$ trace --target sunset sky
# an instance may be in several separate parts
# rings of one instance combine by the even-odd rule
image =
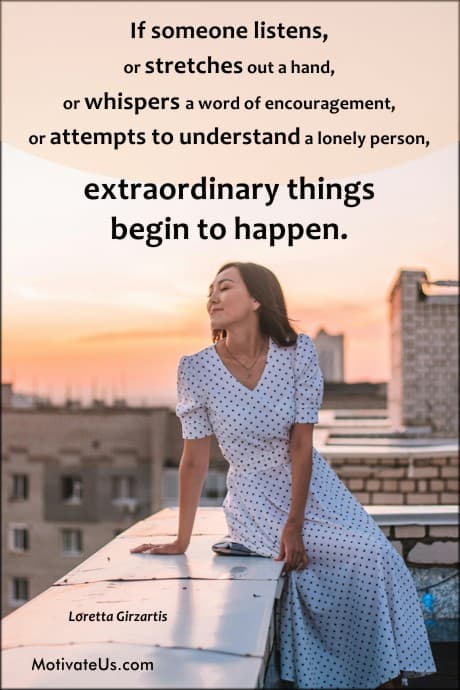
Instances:
[[[138,80],[136,88],[120,79],[120,53],[134,50],[123,32],[131,18],[144,16],[150,4],[124,3],[74,3],[73,35],[82,40],[77,27],[87,26],[86,48],[76,69],[77,44],[66,32],[66,9],[56,3],[4,3],[4,45],[3,253],[3,381],[13,381],[16,390],[55,397],[123,397],[151,404],[174,404],[176,369],[179,357],[211,344],[205,305],[207,288],[219,265],[229,260],[257,261],[271,268],[281,281],[295,327],[313,336],[321,326],[331,333],[345,333],[345,373],[347,381],[386,381],[389,371],[388,292],[400,268],[424,268],[432,280],[457,279],[457,102],[455,3],[360,3],[362,27],[353,44],[330,43],[337,62],[349,76],[314,84],[327,97],[366,91],[367,97],[390,95],[400,107],[388,121],[357,113],[308,122],[309,128],[328,127],[328,131],[409,131],[426,133],[431,142],[430,148],[388,147],[373,151],[273,148],[217,151],[146,150],[117,152],[87,147],[34,148],[27,143],[29,133],[78,126],[82,129],[151,128],[156,116],[102,115],[66,113],[60,107],[63,98],[120,87],[131,93],[189,93],[199,87],[190,80],[160,82]],[[215,175],[219,181],[285,182],[300,173],[315,181],[320,174],[343,184],[359,180],[374,183],[375,199],[347,209],[340,201],[292,202],[283,191],[269,209],[261,201],[217,202],[87,201],[82,193],[86,184],[116,182],[121,176],[134,181],[198,180],[201,175]],[[230,225],[237,214],[249,222],[336,222],[349,234],[346,241],[299,241],[292,248],[280,241],[275,248],[262,241],[203,241],[194,237],[149,249],[143,241],[109,239],[111,215],[127,222],[149,222],[169,216],[194,225],[200,217]],[[202,23],[221,23],[226,4],[232,8],[232,21],[246,21],[261,9],[250,3],[191,4],[203,9]],[[333,33],[351,15],[331,11],[331,3],[308,3],[309,9]],[[262,12],[305,24],[300,3],[269,4]],[[391,56],[383,28],[374,47],[369,37],[381,19],[394,28]],[[202,124],[241,128],[244,112],[220,120],[216,114]],[[271,89],[276,82],[232,82],[231,92]],[[100,51],[101,33],[109,4],[114,10],[103,56]],[[431,65],[410,79],[408,62],[401,57],[409,54],[414,71],[418,57]],[[296,119],[278,117],[260,124],[267,128],[291,127]],[[214,79],[200,82],[200,93],[213,92],[224,84]],[[312,87],[291,83],[295,96],[312,96]],[[172,23],[168,4],[154,3],[164,22]],[[408,46],[408,30],[416,15],[418,24],[411,51]],[[356,41],[362,40],[362,47],[373,59],[357,73],[363,62]],[[171,128],[185,125],[178,115],[169,114]],[[399,53],[403,66],[399,81],[393,63]],[[135,49],[149,55],[159,48],[136,44]],[[92,72],[87,58],[92,56],[96,68]],[[189,20],[197,23],[196,7]],[[285,98],[290,84],[282,83]]]

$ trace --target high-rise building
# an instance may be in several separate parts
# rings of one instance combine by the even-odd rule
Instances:
[[[344,334],[331,335],[321,328],[314,337],[314,341],[317,351],[321,370],[325,381],[339,383],[344,381]]]

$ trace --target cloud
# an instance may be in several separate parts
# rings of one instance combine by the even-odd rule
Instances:
[[[337,299],[324,301],[316,305],[292,305],[288,312],[293,319],[297,319],[302,322],[324,322],[324,326],[327,331],[327,321],[333,321],[357,324],[361,322],[366,325],[370,323],[379,322],[385,319],[384,314],[386,307],[386,303],[382,300],[381,304],[368,303],[363,302],[359,303]]]
[[[106,332],[90,334],[73,339],[73,342],[80,343],[89,343],[112,342],[128,340],[162,339],[160,340],[179,338],[184,340],[196,338],[200,335],[197,331],[196,326],[190,325],[184,325],[173,328],[129,330],[121,331]]]

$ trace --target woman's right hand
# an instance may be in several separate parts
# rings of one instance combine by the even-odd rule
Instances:
[[[175,555],[182,554],[186,551],[187,545],[182,544],[178,540],[172,541],[174,542],[160,544],[144,543],[130,550],[131,553],[145,553],[155,555]]]
[[[203,438],[184,440],[184,447],[179,466],[179,518],[176,538],[173,542],[160,544],[144,543],[130,550],[131,553],[144,553],[154,555],[176,555],[183,554],[189,546],[196,512],[209,463],[211,435]]]

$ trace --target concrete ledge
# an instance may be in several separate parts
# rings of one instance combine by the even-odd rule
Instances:
[[[380,526],[391,525],[458,525],[459,521],[458,505],[417,505],[409,506],[365,505],[366,510]]]
[[[338,457],[343,457],[374,458],[377,456],[380,458],[400,458],[415,459],[445,457],[458,457],[459,449],[459,445],[454,443],[435,445],[417,446],[413,445],[409,446],[405,445],[348,445],[344,444],[338,445],[329,445],[326,443],[316,445],[318,452],[327,459],[332,459]]]
[[[226,528],[222,508],[199,508],[191,545],[186,554],[175,556],[155,556],[129,553],[130,548],[145,541],[169,542],[177,526],[177,509],[167,509],[136,524],[117,537],[46,590],[3,620],[3,683],[5,687],[63,687],[146,687],[237,688],[262,687],[274,641],[274,607],[282,589],[282,563],[263,557],[226,557],[213,555],[211,544],[225,536]],[[106,670],[100,668],[100,659],[111,661],[114,665]],[[65,662],[71,665],[60,669]],[[31,670],[35,658],[36,668]]]

